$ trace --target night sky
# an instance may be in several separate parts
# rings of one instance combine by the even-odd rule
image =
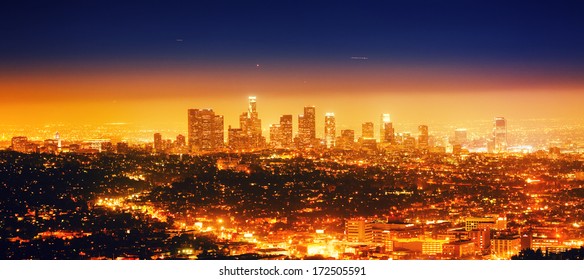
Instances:
[[[245,110],[247,95],[258,95],[258,109],[266,127],[282,114],[300,114],[304,105],[316,105],[318,115],[333,110],[337,115],[337,122],[356,129],[364,121],[378,121],[380,113],[391,113],[394,120],[425,122],[431,120],[449,121],[460,118],[489,119],[496,115],[518,118],[550,117],[583,118],[579,104],[584,104],[584,1],[179,1],[13,1],[0,3],[0,93],[3,100],[0,109],[1,123],[94,122],[122,121],[134,123],[171,124],[186,127],[186,108],[212,108],[226,116],[226,125],[236,125],[237,114]],[[26,118],[13,116],[18,112],[26,112]]]

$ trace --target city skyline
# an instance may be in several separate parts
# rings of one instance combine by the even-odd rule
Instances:
[[[579,142],[582,138],[583,127],[578,120],[539,119],[511,120],[511,125],[508,129],[506,117],[496,117],[486,120],[476,121],[462,120],[458,122],[441,124],[432,122],[420,124],[412,122],[404,123],[384,122],[384,118],[390,114],[383,114],[379,122],[363,122],[356,128],[348,128],[345,124],[334,123],[335,136],[328,139],[336,143],[328,146],[342,148],[348,139],[341,139],[346,132],[353,135],[351,143],[361,143],[361,139],[370,139],[374,145],[403,144],[403,137],[412,137],[413,145],[427,145],[429,139],[433,146],[451,148],[458,143],[464,148],[470,148],[471,152],[484,152],[491,150],[503,151],[507,149],[529,151],[545,150],[574,141]],[[56,133],[64,135],[63,140],[69,143],[79,143],[88,141],[109,142],[115,144],[121,142],[134,145],[142,145],[147,144],[160,145],[161,137],[168,141],[179,141],[178,137],[192,139],[196,137],[206,137],[215,144],[198,144],[207,147],[190,151],[193,143],[184,146],[180,153],[203,151],[213,151],[224,148],[235,149],[228,144],[233,140],[231,134],[235,132],[242,135],[249,135],[235,124],[224,123],[222,112],[214,112],[212,108],[196,109],[191,108],[185,121],[184,127],[176,129],[156,129],[151,126],[137,127],[123,123],[114,123],[92,126],[88,125],[74,126],[58,124],[17,128],[13,126],[4,126],[0,139],[4,148],[10,145],[11,138],[23,136],[34,142],[55,141],[62,137],[53,137]],[[258,133],[263,134],[256,148],[315,148],[325,141],[325,129],[327,114],[331,116],[335,112],[326,112],[319,116],[317,107],[307,106],[312,110],[318,112],[314,116],[314,128],[306,130],[308,137],[301,132],[303,113],[296,116],[285,114],[280,116],[279,123],[268,124],[269,130],[264,129]],[[199,136],[192,128],[196,125],[191,125],[191,112],[210,112],[220,118],[212,133],[218,136]],[[504,119],[504,146],[497,144],[494,122],[498,119]],[[273,141],[274,137],[284,137],[291,140],[278,139],[275,147]],[[391,131],[382,138],[384,125]],[[494,146],[489,146],[486,141],[492,141]],[[369,137],[373,131],[374,138]],[[156,135],[153,142],[152,134]],[[374,134],[375,130],[382,132]],[[207,129],[213,128],[207,125]]]
[[[379,135],[383,134],[383,129],[379,124],[387,123],[391,115],[390,123],[395,124],[397,119],[397,123],[412,125],[416,123],[447,125],[459,125],[463,123],[489,121],[493,118],[504,114],[485,113],[479,118],[467,118],[464,114],[458,115],[449,111],[449,119],[440,119],[440,111],[435,117],[422,110],[407,110],[406,116],[412,113],[425,114],[424,118],[417,117],[408,118],[396,113],[386,113],[393,111],[381,109],[381,111],[372,111],[369,106],[367,110],[358,110],[361,106],[354,102],[350,107],[338,110],[326,110],[333,113],[342,112],[340,125],[345,128],[361,131],[364,122],[372,122],[375,126],[375,138],[379,139]],[[63,119],[62,121],[50,122],[51,115],[36,118],[30,123],[0,123],[0,126],[13,126],[17,125],[28,126],[69,126],[74,127],[108,125],[131,125],[164,131],[181,130],[186,124],[183,114],[175,111],[172,115],[181,115],[180,121],[169,121],[168,115],[157,114],[154,122],[102,121],[94,123],[74,118]],[[269,133],[270,125],[277,123],[282,115],[292,115],[296,117],[302,115],[302,107],[312,107],[325,110],[310,99],[281,102],[281,98],[270,99],[259,95],[263,119],[267,119],[261,126],[262,132]],[[182,103],[180,110],[191,108],[198,108],[202,110],[214,110],[220,112],[226,119],[225,126],[238,124],[241,114],[237,113],[245,103],[245,99],[252,96],[241,96],[220,99],[230,106],[215,107],[206,105],[213,104],[214,102],[185,107]],[[574,121],[582,120],[583,116],[576,115],[569,117],[546,117],[542,114],[538,115],[518,117],[510,110],[511,119],[522,121],[542,119]],[[22,119],[29,116],[20,111],[20,114],[10,116],[6,118],[15,117]],[[341,108],[333,102],[329,102],[323,108]],[[324,123],[316,122],[317,128],[324,128]],[[142,114],[151,114],[143,111],[135,115],[135,119]],[[323,137],[322,129],[317,129],[317,134]],[[395,112],[404,112],[404,108],[397,108]],[[412,132],[418,129],[409,128],[405,131]],[[325,116],[327,112],[321,112],[321,117]],[[300,104],[298,107],[290,105],[295,103]],[[283,105],[275,108],[273,104]],[[228,108],[236,108],[232,111],[226,110]],[[63,112],[55,111],[56,115]],[[166,122],[166,126],[160,124]],[[493,112],[498,110],[489,110]],[[107,115],[107,112],[102,114]]]
[[[387,149],[419,149],[441,153],[446,152],[458,155],[462,153],[530,153],[550,150],[559,151],[563,150],[568,153],[581,152],[571,141],[581,142],[582,128],[577,126],[571,128],[566,123],[549,131],[553,127],[540,125],[531,128],[518,126],[508,134],[507,119],[501,116],[494,117],[490,126],[492,132],[487,134],[473,126],[474,133],[468,138],[468,128],[449,126],[448,131],[440,131],[429,133],[429,126],[425,124],[417,125],[417,133],[405,130],[396,130],[389,114],[384,112],[379,119],[379,135],[375,135],[375,122],[362,122],[360,137],[356,138],[356,129],[338,129],[334,112],[324,112],[324,130],[322,134],[317,133],[318,123],[318,109],[314,106],[304,106],[304,113],[297,116],[297,124],[294,125],[293,115],[285,114],[280,116],[279,123],[269,124],[269,131],[263,131],[261,127],[262,120],[257,107],[257,96],[248,96],[248,110],[239,115],[239,127],[224,123],[224,116],[210,108],[188,108],[187,113],[187,133],[178,133],[174,141],[158,131],[153,134],[154,140],[148,135],[149,140],[139,140],[128,138],[126,134],[133,130],[121,126],[113,136],[65,139],[72,149],[62,149],[60,132],[56,132],[54,138],[44,138],[44,144],[39,144],[39,139],[29,139],[27,133],[17,133],[11,136],[9,149],[21,152],[77,152],[102,151],[126,150],[130,147],[159,154],[193,154],[223,152],[251,152],[276,148],[292,150],[318,150],[327,149],[383,151]],[[533,129],[553,133],[546,137],[541,133],[529,132]],[[557,133],[564,134],[560,139]]]

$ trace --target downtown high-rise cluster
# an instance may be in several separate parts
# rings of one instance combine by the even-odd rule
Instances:
[[[249,97],[248,110],[239,116],[239,127],[228,126],[226,142],[224,132],[224,117],[215,113],[212,109],[188,109],[188,148],[190,152],[210,152],[219,151],[224,149],[242,151],[248,151],[267,148],[300,149],[324,148],[373,150],[395,147],[416,148],[427,149],[433,146],[430,140],[429,129],[427,125],[419,125],[417,138],[410,133],[396,133],[389,113],[380,114],[379,137],[375,137],[375,122],[363,122],[361,136],[357,139],[355,130],[349,129],[337,130],[336,118],[334,112],[325,112],[324,117],[324,137],[320,139],[316,137],[316,129],[317,115],[315,106],[305,106],[303,113],[297,116],[297,134],[293,133],[293,114],[282,115],[278,123],[269,125],[269,142],[263,134],[261,122],[257,108],[257,101],[255,96]],[[507,135],[506,120],[501,117],[496,117],[494,123],[493,132],[488,142],[487,147],[489,152],[504,152],[507,148]],[[457,129],[453,143],[454,151],[459,151],[466,142],[466,129]]]

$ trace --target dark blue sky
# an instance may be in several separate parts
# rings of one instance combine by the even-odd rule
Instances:
[[[34,1],[10,0],[0,3],[0,63],[5,67],[54,64],[131,63],[161,63],[193,65],[213,63],[232,65],[261,62],[331,64],[347,62],[351,56],[366,56],[372,64],[394,64],[501,65],[542,66],[581,73],[584,68],[584,1],[274,1]]]

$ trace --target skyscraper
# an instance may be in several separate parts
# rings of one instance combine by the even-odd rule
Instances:
[[[418,146],[421,148],[425,148],[429,146],[429,141],[428,126],[426,125],[419,125],[418,128],[419,135],[418,136]]]
[[[228,128],[228,147],[235,150],[246,149],[250,146],[249,142],[249,138],[246,134],[242,128],[232,128],[230,125]]]
[[[254,96],[249,96],[248,111],[241,114],[240,117],[240,127],[243,133],[248,138],[246,147],[243,148],[257,148],[263,146],[265,140],[262,136],[261,124],[261,120],[259,118],[257,110],[256,97]]]
[[[373,122],[366,122],[362,124],[362,138],[367,139],[373,139],[374,137],[374,126]]]
[[[274,124],[270,125],[270,146],[277,148],[292,148],[292,115],[281,115],[279,124]]]
[[[270,146],[276,148],[282,148],[282,132],[281,125],[279,124],[273,124],[269,126],[270,138]]]
[[[336,126],[334,113],[326,113],[325,116],[325,144],[327,148],[331,148],[335,146],[336,129],[335,126]]]
[[[293,132],[292,115],[282,115],[280,118],[280,122],[279,126],[281,137],[281,146],[285,148],[290,148],[292,147],[293,139]]]
[[[186,144],[186,137],[183,135],[179,134],[180,135],[177,135],[173,146],[173,143],[169,143],[168,147],[171,148],[172,148],[172,152],[176,154],[183,154],[188,153],[188,148]]]
[[[507,150],[507,128],[506,123],[507,125],[506,119],[503,117],[496,117],[494,120],[493,134],[494,150],[496,152],[503,152]]]
[[[212,137],[213,141],[213,146],[214,146],[213,150],[221,149],[224,148],[225,141],[224,130],[224,116],[222,115],[215,115],[214,119],[214,123],[212,129],[214,129],[213,135]]]
[[[185,136],[184,136],[180,134],[176,136],[175,145],[180,148],[186,146],[186,141]]]
[[[163,151],[163,147],[162,149],[163,144],[162,137],[160,133],[155,133],[154,136],[154,148],[156,153],[159,153]]]
[[[245,135],[249,136],[250,127],[251,127],[248,115],[248,112],[243,112],[240,116],[239,118],[240,128]]]
[[[316,137],[316,112],[314,106],[305,106],[304,109],[304,114],[298,116],[298,135],[299,147],[305,148],[311,146]]]
[[[248,117],[250,122],[250,129],[248,133],[251,137],[252,138],[252,142],[257,146],[259,146],[261,142],[262,133],[261,126],[261,121],[258,116],[256,101],[256,97],[254,96],[250,96],[249,99]]]
[[[257,112],[256,97],[254,96],[249,96],[248,98],[249,102],[248,107],[248,111],[250,115],[252,114],[256,114],[255,118],[256,117],[257,119]]]
[[[61,152],[62,148],[62,144],[59,132],[56,132],[55,137],[56,142],[57,140],[57,144],[58,152]]]
[[[394,143],[395,133],[393,126],[390,119],[390,114],[385,113],[381,115],[380,141],[382,143]]]
[[[351,149],[354,147],[355,143],[355,131],[353,130],[348,129],[346,130],[341,130],[340,143],[336,143],[340,148],[345,149]]]
[[[212,109],[188,109],[188,145],[191,152],[208,151],[214,151],[222,148],[224,144],[224,119],[222,115],[215,115]]]

